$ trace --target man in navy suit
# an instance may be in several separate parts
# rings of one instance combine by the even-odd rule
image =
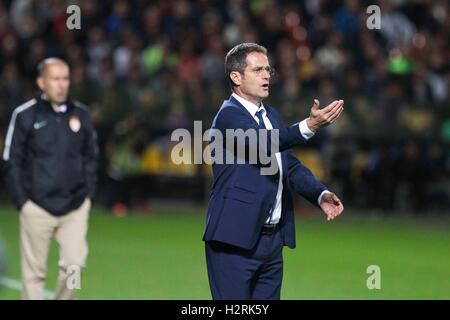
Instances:
[[[295,233],[293,203],[289,190],[291,188],[321,209],[330,221],[343,212],[343,205],[337,196],[331,192],[313,176],[310,170],[294,157],[291,148],[306,141],[313,136],[316,130],[334,122],[340,115],[343,110],[343,100],[337,100],[320,110],[318,100],[315,100],[309,118],[286,128],[276,111],[261,101],[269,95],[269,86],[272,70],[264,47],[251,43],[244,43],[236,46],[227,53],[225,60],[225,70],[233,92],[230,98],[223,103],[214,120],[212,129],[222,134],[225,138],[222,145],[228,159],[220,158],[217,148],[212,152],[214,180],[209,202],[204,240],[209,282],[213,299],[280,299],[280,294],[283,270],[282,248],[286,245],[291,248],[295,248]],[[266,140],[259,134],[253,143],[246,139],[239,139],[235,136],[229,137],[230,130],[236,132],[249,132],[266,133]],[[276,166],[275,174],[263,174],[267,165],[262,156],[272,159]],[[252,152],[257,153],[257,161],[251,162],[249,156]],[[226,142],[226,138],[233,139],[233,145]]]

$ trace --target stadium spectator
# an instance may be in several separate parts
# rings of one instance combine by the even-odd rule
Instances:
[[[214,107],[225,98],[223,68],[219,57],[239,42],[250,41],[264,44],[276,57],[274,90],[269,102],[280,107],[281,115],[290,120],[306,116],[294,106],[307,104],[318,91],[324,100],[331,90],[337,90],[346,101],[346,116],[341,120],[352,123],[350,132],[343,132],[339,126],[325,130],[309,146],[323,155],[327,148],[323,135],[344,135],[355,144],[355,159],[363,159],[377,150],[383,141],[389,141],[391,148],[403,147],[413,136],[421,136],[429,142],[438,140],[447,151],[450,141],[447,121],[450,117],[450,58],[450,3],[444,0],[432,1],[313,1],[228,0],[224,1],[129,1],[117,0],[106,2],[80,1],[82,29],[69,31],[65,27],[65,1],[10,0],[0,3],[0,135],[4,136],[13,107],[33,97],[34,64],[44,56],[64,57],[72,67],[74,79],[72,92],[88,105],[94,116],[102,155],[107,163],[105,146],[116,125],[130,116],[135,116],[143,122],[147,146],[163,141],[170,146],[168,128],[179,121],[185,124],[194,120],[206,121],[203,127],[208,128],[215,112]],[[381,30],[366,29],[367,5],[378,4],[382,12]],[[449,167],[441,167],[448,185]],[[168,175],[163,169],[150,174]],[[349,179],[355,183],[364,183],[358,179]],[[106,169],[99,173],[105,178]],[[402,206],[395,200],[395,207]]]

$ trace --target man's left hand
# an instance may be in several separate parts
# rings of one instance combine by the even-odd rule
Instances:
[[[327,216],[327,220],[329,221],[340,215],[343,211],[344,208],[342,203],[338,197],[333,193],[328,193],[324,194],[321,200],[320,205],[321,208]]]

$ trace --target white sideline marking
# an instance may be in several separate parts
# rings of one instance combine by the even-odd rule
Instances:
[[[4,278],[0,278],[0,286],[2,286],[15,290],[22,292],[22,285],[20,281],[14,279],[3,277]],[[50,300],[54,299],[55,293],[51,291],[45,290],[44,291],[44,298],[48,300]]]

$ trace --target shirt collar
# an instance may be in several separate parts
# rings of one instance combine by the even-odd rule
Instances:
[[[256,113],[257,112],[261,110],[262,111],[262,115],[265,115],[266,111],[265,107],[264,106],[261,101],[261,105],[259,107],[253,103],[241,97],[235,93],[232,93],[232,96],[241,103],[244,107],[252,116],[253,117],[255,117]]]
[[[60,113],[66,113],[68,109],[68,101],[65,102],[67,103],[64,103],[58,106],[58,110],[55,112]],[[40,100],[44,102],[53,110],[53,108],[49,102],[44,98],[44,94],[42,92],[39,96]]]
[[[63,104],[59,106],[59,112],[62,113],[68,112],[67,111],[67,105],[65,104]]]

